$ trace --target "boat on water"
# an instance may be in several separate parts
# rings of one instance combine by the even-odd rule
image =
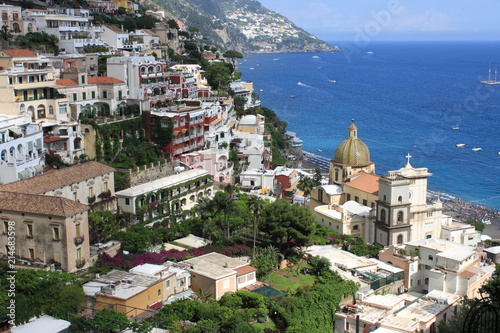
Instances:
[[[316,59],[320,57],[318,56],[314,55],[316,56],[313,56],[311,57]]]
[[[451,128],[454,130],[460,130],[460,126],[459,128],[458,124],[454,126]]]
[[[293,98],[297,97],[294,95],[289,96],[292,98]]]
[[[495,67],[494,78],[492,81],[491,76],[491,64],[490,64],[488,72],[488,80],[484,81],[479,81],[483,84],[490,85],[500,85],[500,81],[497,81],[497,76],[498,72],[497,70],[497,66]]]
[[[473,150],[471,151],[480,151],[483,149],[479,147],[475,147],[471,149]]]
[[[322,149],[317,149],[318,152],[323,152]]]
[[[463,147],[466,145],[462,143],[459,144],[456,144],[456,147]]]

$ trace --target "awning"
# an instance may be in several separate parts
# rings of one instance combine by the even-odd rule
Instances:
[[[22,135],[22,131],[18,128],[16,127],[12,127],[14,128],[9,128],[10,131],[17,135]]]
[[[67,140],[68,138],[65,137],[65,138],[57,136],[53,136],[55,137],[45,137],[44,140],[45,143],[49,143],[59,141]]]
[[[182,129],[181,131],[183,134],[187,132],[189,130],[187,129]]]
[[[29,178],[29,170],[27,169],[26,169],[22,170],[22,171],[18,173],[18,178],[20,179],[24,179]]]
[[[232,128],[235,124],[235,121],[231,121],[228,125],[228,127]]]
[[[175,131],[173,131],[173,136],[176,136],[181,132],[177,130]]]

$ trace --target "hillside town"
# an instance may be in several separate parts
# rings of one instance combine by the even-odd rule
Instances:
[[[125,29],[124,24],[94,22],[99,15],[119,12],[134,18],[140,10],[138,3],[119,1],[88,1],[88,8],[64,8],[37,4],[36,8],[1,4],[3,31],[0,58],[0,235],[1,288],[0,332],[305,332],[374,332],[378,333],[451,331],[452,325],[495,325],[483,316],[466,316],[479,308],[470,300],[487,304],[486,296],[497,297],[500,246],[482,236],[476,225],[448,212],[439,195],[430,195],[431,169],[413,166],[410,153],[402,167],[379,176],[376,172],[376,156],[371,156],[368,146],[361,140],[355,120],[344,120],[346,131],[328,166],[316,164],[302,152],[302,142],[272,111],[262,106],[251,82],[242,80],[237,68],[238,52],[219,49],[202,38],[202,33],[158,9],[140,9],[154,23],[149,28]],[[33,40],[30,47],[19,43],[20,38],[55,36],[55,44]],[[268,32],[281,27],[255,26]]]

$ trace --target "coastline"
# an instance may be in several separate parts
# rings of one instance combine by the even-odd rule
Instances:
[[[427,194],[428,200],[435,200],[438,195],[443,204],[443,212],[448,215],[452,216],[455,221],[463,223],[468,220],[486,221],[490,221],[490,224],[486,224],[482,234],[490,236],[494,240],[500,240],[500,211],[496,209],[464,201],[460,198],[444,192],[439,192],[428,189]],[[301,153],[296,155],[299,168],[306,169],[312,169],[319,168],[323,172],[328,172],[329,160],[324,157],[308,151],[301,151]]]

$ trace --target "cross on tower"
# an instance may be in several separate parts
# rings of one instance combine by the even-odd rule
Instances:
[[[409,152],[406,157],[407,159],[407,164],[410,164],[410,158],[412,157]]]

